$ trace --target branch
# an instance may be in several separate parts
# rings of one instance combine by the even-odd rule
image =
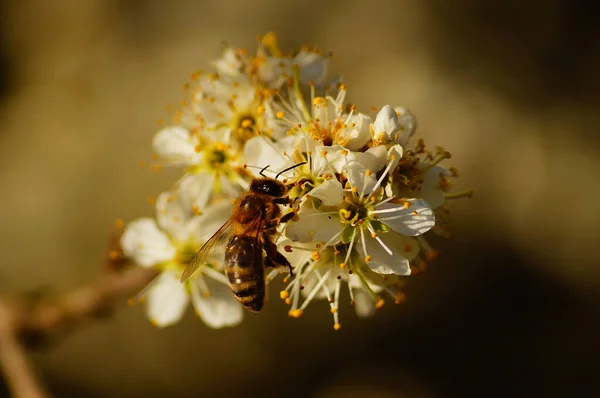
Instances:
[[[79,287],[51,302],[44,302],[32,303],[25,300],[9,300],[0,298],[0,366],[8,382],[9,387],[15,397],[43,397],[47,396],[35,378],[24,352],[23,345],[32,344],[31,336],[45,339],[55,334],[61,327],[78,323],[89,317],[104,313],[112,307],[114,299],[138,291],[152,280],[157,274],[157,270],[133,267],[120,273],[116,272],[109,272],[102,276],[95,282]]]
[[[5,376],[8,386],[14,397],[21,397],[42,398],[48,396],[35,377],[24,351],[15,334],[16,325],[15,321],[17,318],[13,308],[9,303],[2,300],[0,303],[0,366]]]

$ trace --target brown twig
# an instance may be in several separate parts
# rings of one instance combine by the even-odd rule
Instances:
[[[25,300],[9,300],[0,298],[0,366],[14,397],[44,397],[48,396],[36,379],[25,354],[24,347],[29,341],[27,337],[35,336],[44,338],[53,335],[62,326],[78,323],[87,318],[110,309],[114,299],[139,290],[153,279],[157,274],[156,270],[133,267],[120,273],[114,272],[107,273],[94,282],[77,288],[50,302],[29,303]]]

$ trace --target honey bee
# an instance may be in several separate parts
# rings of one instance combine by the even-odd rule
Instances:
[[[279,205],[291,205],[293,201],[286,195],[289,187],[277,179],[282,173],[304,164],[306,162],[295,165],[279,172],[275,178],[266,177],[263,173],[267,166],[260,171],[261,178],[256,178],[251,181],[249,190],[240,196],[235,202],[232,215],[200,249],[184,270],[180,282],[185,282],[204,264],[207,257],[217,243],[229,237],[225,250],[224,264],[230,287],[237,300],[247,309],[252,312],[259,312],[263,307],[266,287],[265,272],[266,267],[287,267],[293,278],[293,268],[285,256],[281,254],[273,241],[277,226],[293,218],[296,213],[292,211],[283,216]]]

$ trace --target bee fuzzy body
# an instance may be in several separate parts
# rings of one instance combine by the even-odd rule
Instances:
[[[255,179],[251,182],[249,190],[236,200],[232,214],[228,221],[206,242],[190,262],[182,274],[181,281],[185,283],[206,261],[207,257],[216,243],[224,236],[230,236],[225,249],[224,266],[231,290],[239,302],[249,311],[258,312],[262,309],[265,299],[265,267],[287,267],[293,277],[292,266],[283,254],[279,252],[276,245],[273,241],[277,226],[290,219],[294,212],[282,216],[279,205],[290,205],[290,199],[284,196],[287,192],[287,186],[275,179],[265,177]]]
[[[225,268],[230,287],[238,301],[250,311],[257,312],[261,310],[264,304],[265,292],[265,278],[262,254],[262,245],[256,242],[255,238],[251,236],[232,236],[226,248],[225,257]]]

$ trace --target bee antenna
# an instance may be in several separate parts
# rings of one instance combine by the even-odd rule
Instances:
[[[306,160],[305,162],[302,162],[289,167],[285,169],[280,171],[275,177],[276,180],[279,176],[280,175],[285,172],[293,169],[302,165],[307,164]]]
[[[267,165],[261,169],[259,173],[259,175],[264,176],[262,177],[267,177],[263,172],[271,165]]]

